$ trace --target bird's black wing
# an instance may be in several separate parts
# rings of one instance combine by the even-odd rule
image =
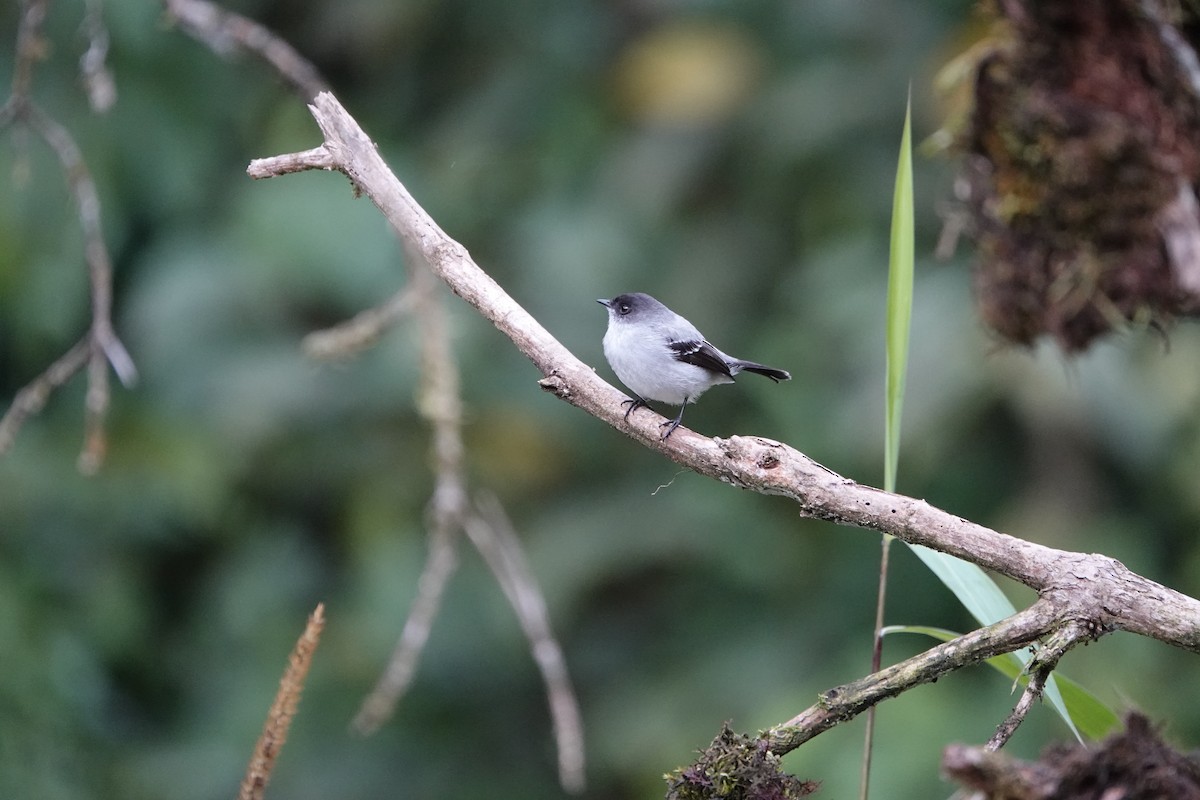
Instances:
[[[669,341],[668,346],[676,360],[697,366],[715,373],[724,375],[733,378],[729,365],[716,349],[706,341],[702,340]]]

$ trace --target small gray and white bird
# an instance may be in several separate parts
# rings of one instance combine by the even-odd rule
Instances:
[[[731,357],[710,344],[693,324],[649,295],[642,293],[631,293],[597,301],[608,309],[608,326],[603,341],[604,354],[616,375],[635,396],[622,402],[629,405],[624,418],[650,400],[681,406],[679,415],[664,424],[663,441],[680,425],[684,408],[712,386],[734,382],[734,376],[744,371],[761,374],[777,382],[791,379],[790,374],[786,371]]]

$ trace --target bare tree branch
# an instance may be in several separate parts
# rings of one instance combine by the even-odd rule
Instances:
[[[428,511],[430,522],[429,549],[426,562],[418,582],[418,594],[387,666],[376,686],[364,701],[352,724],[362,734],[372,733],[389,718],[410,684],[440,605],[446,584],[457,567],[458,540],[469,505],[462,462],[461,419],[462,413],[457,371],[441,304],[431,272],[418,261],[411,272],[409,288],[395,296],[408,298],[403,305],[412,307],[419,319],[421,336],[421,385],[419,390],[418,409],[434,428],[433,463],[435,485]],[[386,316],[381,308],[360,314],[342,329],[353,330],[366,314],[376,319]]]
[[[831,471],[784,444],[757,437],[706,438],[684,429],[665,442],[659,439],[659,423],[648,414],[624,419],[620,403],[624,397],[566,349],[473,261],[465,248],[444,233],[389,170],[373,143],[332,95],[323,92],[310,107],[326,141],[304,156],[316,168],[328,169],[330,162],[379,208],[408,246],[416,250],[448,285],[511,340],[543,375],[540,386],[687,468],[737,487],[792,499],[803,516],[871,529],[950,554],[1010,577],[1039,592],[1039,601],[1024,611],[824,695],[820,703],[769,734],[771,749],[784,752],[836,723],[849,719],[873,704],[956,668],[1023,647],[1057,631],[1068,646],[1117,630],[1126,630],[1200,653],[1200,602],[1134,573],[1113,558],[1059,550],[1012,537],[962,519],[919,500],[864,486]],[[296,156],[253,160],[247,171],[254,178],[271,177],[298,163]]]
[[[430,503],[430,550],[418,584],[418,594],[384,674],[361,707],[352,725],[359,733],[370,734],[389,718],[411,683],[447,583],[457,567],[458,534],[464,530],[487,563],[518,618],[530,646],[531,654],[544,677],[558,753],[560,783],[567,792],[578,793],[585,788],[583,736],[580,714],[561,649],[553,635],[542,593],[523,555],[521,544],[504,516],[498,500],[483,502],[480,514],[470,508],[463,462],[462,409],[459,376],[448,324],[434,274],[405,240],[410,262],[414,264],[408,287],[378,308],[367,311],[329,333],[335,352],[344,353],[366,345],[410,307],[416,315],[421,333],[421,382],[417,409],[434,427],[433,456],[435,487]]]
[[[25,403],[14,402],[0,422],[0,455],[7,451],[22,423],[43,406],[48,392],[61,385],[86,364],[89,383],[85,401],[86,423],[85,442],[78,462],[81,472],[93,474],[102,464],[106,449],[105,421],[110,401],[108,370],[110,364],[125,386],[133,385],[137,376],[133,361],[116,335],[112,322],[112,262],[104,241],[98,192],[80,149],[67,129],[39,109],[30,96],[34,66],[45,48],[40,35],[47,4],[46,0],[30,0],[25,7],[18,33],[17,57],[12,94],[0,112],[0,128],[18,124],[18,130],[30,130],[45,142],[55,154],[62,168],[74,199],[84,239],[84,252],[91,287],[92,321],[88,341],[88,358],[80,364],[73,348],[36,381],[18,393]],[[97,7],[93,6],[89,13],[98,14]],[[40,402],[30,403],[32,398],[40,398]],[[52,373],[54,380],[43,379]]]
[[[969,633],[853,682],[824,692],[817,703],[787,722],[766,731],[763,736],[772,752],[779,754],[787,753],[831,727],[853,718],[875,704],[919,685],[931,682],[950,672],[982,662],[988,658],[1024,647],[1050,632],[1057,622],[1052,604],[1040,599],[1033,605],[1002,621]]]
[[[188,34],[205,44],[217,54],[227,56],[241,51],[257,56],[270,65],[298,94],[309,100],[327,87],[318,70],[289,44],[264,26],[242,15],[226,10],[207,0],[164,0],[164,5],[169,16]]]
[[[370,735],[392,716],[397,705],[410,686],[441,604],[445,589],[458,564],[457,551],[457,530],[450,528],[434,528],[429,537],[429,550],[417,586],[417,596],[402,629],[401,634],[387,665],[371,692],[364,700],[351,724],[352,728],[361,735]]]
[[[417,299],[411,285],[399,291],[381,305],[362,311],[350,320],[328,329],[307,334],[302,344],[305,353],[310,357],[323,360],[331,360],[351,357],[375,344],[382,335],[412,311]]]
[[[1039,666],[1030,673],[1027,683],[1019,699],[1012,712],[1001,722],[996,731],[986,744],[986,749],[994,751],[998,750],[1008,742],[1027,716],[1036,701],[1040,700],[1044,692],[1045,685],[1053,669],[1053,666]]]
[[[988,750],[997,750],[1005,745],[1026,717],[1035,702],[1041,699],[1048,679],[1065,653],[1078,643],[1088,641],[1098,637],[1083,624],[1070,622],[1056,629],[1042,641],[1025,667],[1029,677],[1021,696],[1010,715],[1001,723],[986,745]]]
[[[62,386],[87,364],[91,348],[90,337],[84,337],[33,381],[19,390],[8,410],[0,420],[0,454],[8,451],[14,443],[16,435],[26,419],[42,410],[53,391]]]
[[[387,666],[351,724],[356,731],[369,735],[391,716],[412,681],[446,587],[457,566],[458,534],[465,530],[488,563],[514,609],[529,640],[532,654],[544,676],[559,755],[560,781],[568,792],[584,790],[583,736],[577,704],[560,647],[551,632],[540,589],[527,567],[516,535],[503,536],[495,521],[489,524],[470,510],[463,464],[462,413],[458,371],[444,310],[424,252],[403,236],[400,240],[413,266],[409,285],[384,303],[330,329],[308,335],[303,348],[312,357],[324,359],[350,357],[376,342],[385,331],[412,312],[421,330],[421,382],[417,409],[432,424],[435,486],[430,503],[429,553],[418,582],[418,593]],[[203,0],[164,0],[168,13],[190,34],[220,54],[243,50],[261,57],[298,91],[310,98],[326,85],[315,68],[279,37],[259,24]],[[338,169],[339,163],[326,148],[322,147],[273,159],[270,168],[275,175],[314,169]]]
[[[84,26],[90,45],[80,59],[80,69],[84,84],[92,110],[98,113],[106,112],[115,104],[117,97],[115,81],[107,65],[107,56],[109,45],[109,36],[103,21],[102,11],[103,7],[102,0],[87,0]]]
[[[45,56],[47,46],[41,33],[50,0],[26,0],[23,6],[17,34],[15,65],[12,84],[12,95],[7,105],[12,108],[28,101],[31,92],[35,65]]]
[[[484,496],[477,501],[480,513],[466,520],[465,531],[484,558],[517,615],[545,683],[557,746],[560,781],[567,791],[578,793],[585,789],[583,729],[580,711],[570,680],[562,650],[554,636],[547,607],[533,572],[526,559],[520,542],[498,500],[493,496]]]

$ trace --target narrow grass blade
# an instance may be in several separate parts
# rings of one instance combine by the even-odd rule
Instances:
[[[884,489],[891,492],[896,490],[902,414],[912,314],[915,250],[915,223],[911,137],[911,96],[906,113],[895,182],[889,256],[889,272],[886,319],[886,396]],[[982,625],[992,624],[1015,613],[1015,608],[991,578],[977,566],[926,548],[914,546],[913,550]],[[1064,701],[1054,675],[1046,683],[1045,696],[1079,739],[1080,733],[1076,723],[1084,723]],[[1019,671],[1031,656],[1027,651],[1011,656]],[[882,575],[879,601],[880,623],[886,577]],[[1084,699],[1079,713],[1088,718],[1097,716],[1090,713]],[[1098,724],[1097,728],[1106,729],[1105,724]],[[1113,714],[1096,701],[1109,715]]]
[[[911,135],[911,96],[906,111],[894,191],[890,242],[886,324],[886,391],[885,490],[894,492],[899,453],[901,421],[912,313],[915,237]]]
[[[886,319],[885,472],[884,488],[888,491],[895,492],[900,440],[900,430],[912,309],[914,263],[914,216],[911,132],[911,90],[909,91],[894,189],[889,255],[889,268]],[[889,554],[892,538],[885,534],[882,543],[872,658],[872,671],[879,671],[882,661],[882,630],[886,605]],[[868,798],[874,730],[875,710],[873,706],[866,715],[865,741],[860,784],[860,800]]]

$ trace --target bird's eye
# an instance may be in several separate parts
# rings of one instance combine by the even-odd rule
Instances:
[[[630,304],[626,303],[620,303],[618,309],[619,313],[622,315],[628,314],[631,310]]]

